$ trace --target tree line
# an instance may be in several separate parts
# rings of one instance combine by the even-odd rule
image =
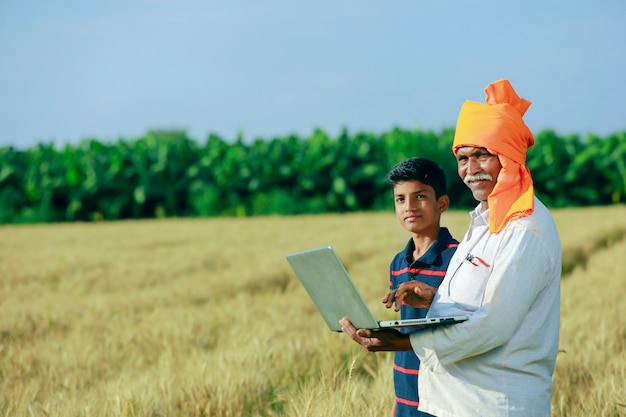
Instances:
[[[476,203],[456,174],[456,162],[451,152],[454,130],[449,128],[438,132],[394,128],[387,132],[379,133],[358,132],[352,135],[345,129],[334,138],[318,128],[308,137],[293,135],[271,139],[259,139],[246,143],[241,136],[229,142],[211,133],[203,144],[191,138],[183,130],[149,131],[142,138],[105,142],[90,138],[58,148],[53,144],[41,143],[24,151],[9,147],[0,148],[0,223],[19,223],[109,220],[169,217],[283,215],[378,210],[392,208],[385,174],[397,162],[412,156],[431,158],[438,162],[447,174],[448,190],[453,208],[472,208]],[[618,132],[607,137],[570,135],[561,136],[547,129],[535,135],[535,144],[528,152],[527,164],[532,173],[537,194],[549,207],[605,205],[626,202],[626,132]]]

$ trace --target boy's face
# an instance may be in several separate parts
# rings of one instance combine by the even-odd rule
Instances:
[[[393,192],[396,216],[399,221],[406,230],[414,234],[438,233],[440,222],[440,216],[448,207],[448,200],[447,196],[442,196],[437,199],[433,188],[417,180],[410,180],[398,183],[393,188]]]

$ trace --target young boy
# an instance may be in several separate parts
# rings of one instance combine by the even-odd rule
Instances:
[[[395,298],[395,291],[401,283],[414,280],[420,281],[431,287],[437,288],[444,278],[449,262],[455,251],[458,244],[446,227],[440,227],[440,215],[448,209],[450,199],[447,195],[445,173],[433,160],[418,158],[410,158],[394,166],[388,174],[387,178],[392,187],[396,216],[401,225],[411,233],[411,238],[404,249],[395,256],[390,265],[390,290],[383,300],[391,308]],[[418,380],[419,360],[412,350],[395,353],[394,364],[394,375],[395,399],[392,415],[396,417],[413,416],[430,416],[418,410]],[[416,308],[404,304],[395,308],[403,319],[425,317],[428,310],[424,308]],[[416,329],[402,328],[399,332],[410,333]]]

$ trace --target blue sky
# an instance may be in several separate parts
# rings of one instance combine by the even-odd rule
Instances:
[[[143,136],[150,129],[185,129],[191,137],[203,143],[210,132],[231,141],[240,131],[246,140],[280,137],[293,133],[306,137],[317,127],[334,136],[344,127],[353,133],[358,131],[381,132],[396,127],[440,130],[453,125],[464,100],[484,101],[484,86],[500,78],[509,78],[520,95],[533,102],[524,119],[533,131],[552,128],[561,134],[594,134],[602,136],[626,129],[626,1],[535,0],[521,1],[483,0],[317,0],[313,2],[232,0],[78,0],[32,1],[0,0],[0,146],[30,147],[39,142],[76,143],[86,137],[104,141]]]

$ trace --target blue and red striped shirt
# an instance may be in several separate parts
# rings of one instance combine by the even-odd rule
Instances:
[[[453,238],[447,228],[441,227],[438,238],[428,250],[418,259],[412,262],[412,255],[415,248],[414,243],[411,238],[405,248],[395,256],[390,265],[390,289],[395,289],[401,284],[408,281],[417,280],[433,287],[439,287],[444,277],[449,263],[458,245],[458,241]],[[419,403],[418,388],[419,360],[413,351],[396,352],[394,359],[394,383],[397,407],[396,417],[419,416],[428,416],[428,414],[422,413],[417,410]],[[428,309],[419,309],[403,304],[400,310],[400,317],[404,319],[425,317]],[[409,333],[413,331],[420,331],[410,328],[401,328],[401,333]]]

